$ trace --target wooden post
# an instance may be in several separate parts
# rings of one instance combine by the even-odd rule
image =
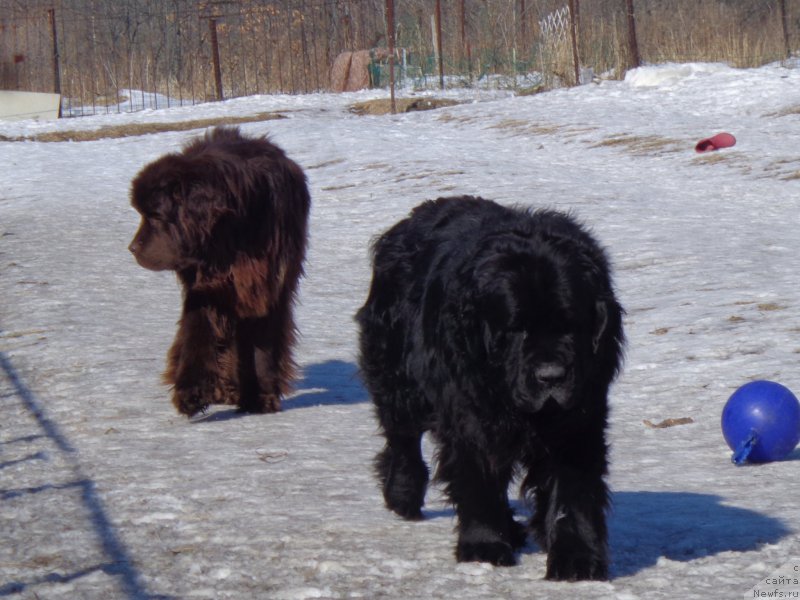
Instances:
[[[639,67],[641,63],[636,35],[636,25],[635,21],[633,0],[626,0],[628,31],[628,40],[631,65],[632,68]]]
[[[442,44],[442,23],[441,0],[436,0],[435,12],[436,41],[438,57],[438,64],[440,87],[441,89],[445,89],[443,65]]]
[[[460,0],[460,33],[463,56],[466,60],[466,64],[470,81],[472,77],[472,73],[471,50],[470,45],[467,39],[466,28],[466,19],[465,0]]]
[[[386,0],[387,38],[388,42],[389,58],[390,97],[390,106],[392,114],[396,114],[395,79],[395,34],[394,11],[394,0]]]
[[[785,0],[779,0],[780,13],[782,24],[782,33],[783,35],[785,54],[787,60],[791,57],[791,51],[789,42],[789,38],[787,22],[787,16],[786,5]]]
[[[61,94],[60,65],[60,61],[58,47],[57,30],[55,16],[55,9],[48,9],[48,14],[51,27],[52,54],[53,60],[53,89],[54,93]]]
[[[216,22],[216,18],[209,18],[209,25],[212,50],[212,58],[213,62],[214,78],[217,100],[220,101],[224,100],[220,62]]]
[[[570,18],[570,31],[573,60],[574,69],[575,85],[580,85],[580,65],[577,42],[576,12],[576,0],[569,0]]]

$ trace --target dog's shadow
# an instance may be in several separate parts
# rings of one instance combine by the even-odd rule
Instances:
[[[330,360],[309,365],[302,369],[302,377],[295,385],[295,393],[284,402],[284,409],[289,410],[328,405],[351,405],[368,401],[368,395],[362,384],[358,375],[358,369],[355,364],[340,360]]]
[[[327,405],[349,405],[368,401],[368,396],[358,376],[358,369],[354,363],[338,360],[331,360],[309,365],[301,369],[302,376],[295,384],[295,390],[283,403],[283,411]],[[211,406],[207,412],[191,418],[192,423],[223,422],[248,417],[262,416],[244,412],[229,406],[223,407]]]
[[[756,550],[765,544],[773,544],[794,532],[781,520],[750,510],[724,504],[722,498],[714,495],[679,492],[622,491],[614,493],[608,523],[611,560],[611,574],[613,578],[632,576],[649,567],[655,566],[661,557],[682,563],[726,552],[742,552]],[[451,507],[441,506],[424,512],[426,519],[455,519],[455,513]],[[510,500],[519,521],[527,522],[531,513],[522,501]],[[542,553],[541,548],[529,536],[528,542],[520,554]]]
[[[609,522],[613,577],[631,576],[648,567],[655,565],[660,558],[685,562],[726,552],[740,552],[757,550],[761,545],[774,543],[794,532],[780,520],[751,510],[723,504],[723,498],[714,495],[679,492],[663,492],[628,491],[613,493],[613,508]]]

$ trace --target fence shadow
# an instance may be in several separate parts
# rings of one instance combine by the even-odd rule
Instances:
[[[66,583],[99,570],[116,577],[124,597],[129,600],[152,600],[166,597],[152,595],[148,593],[131,557],[106,513],[92,480],[82,475],[75,449],[54,421],[48,417],[41,403],[23,380],[5,353],[0,352],[0,374],[5,375],[13,390],[11,397],[17,397],[36,422],[42,433],[6,441],[10,443],[47,439],[54,444],[70,466],[73,480],[65,485],[46,484],[38,488],[14,490],[5,490],[6,496],[0,499],[7,499],[22,495],[38,493],[45,490],[77,488],[80,492],[81,502],[88,515],[88,519],[106,559],[105,563],[92,565],[76,572],[64,574],[52,573],[40,579],[36,578],[26,581],[7,581],[0,585],[0,596],[30,592],[38,598],[34,586],[47,583]],[[43,451],[29,456],[31,460],[47,456]]]
[[[613,510],[609,523],[611,553],[613,558],[612,573],[614,577],[630,576],[656,564],[660,557],[685,562],[730,551],[739,552],[756,550],[764,544],[774,543],[793,533],[781,520],[751,510],[725,505],[721,497],[708,494],[633,491],[613,493]]]

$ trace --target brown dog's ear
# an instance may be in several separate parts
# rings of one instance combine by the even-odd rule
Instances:
[[[211,188],[201,181],[174,188],[172,197],[177,209],[176,219],[187,239],[196,249],[213,244],[213,232],[218,223],[226,216],[233,213],[230,207],[219,203],[219,191]]]

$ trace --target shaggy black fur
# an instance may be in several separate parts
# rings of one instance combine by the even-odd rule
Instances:
[[[477,197],[454,197],[425,202],[376,241],[374,248],[374,273],[368,299],[355,318],[360,326],[360,366],[387,444],[375,460],[387,507],[407,519],[420,519],[429,474],[419,447],[423,433],[431,430],[438,447],[437,478],[444,482],[459,519],[456,558],[460,561],[487,561],[497,565],[515,565],[515,551],[525,544],[526,528],[514,519],[506,492],[513,475],[520,474],[522,490],[536,507],[529,528],[547,555],[546,578],[561,580],[608,578],[606,512],[609,494],[603,478],[607,471],[606,421],[608,388],[620,368],[623,343],[622,309],[615,298],[606,257],[596,241],[570,217],[559,212],[514,210]]]

